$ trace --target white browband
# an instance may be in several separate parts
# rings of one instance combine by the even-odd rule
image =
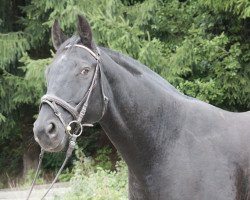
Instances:
[[[86,50],[97,60],[101,59],[100,58],[99,53],[99,51],[98,54],[94,53],[92,50],[85,46],[79,44],[76,44],[72,45],[68,45],[64,47],[67,49],[71,47],[78,47],[82,48]],[[98,51],[98,49],[96,50]]]

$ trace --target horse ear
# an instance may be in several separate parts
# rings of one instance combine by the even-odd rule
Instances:
[[[94,49],[92,41],[92,33],[91,28],[86,18],[80,15],[78,15],[77,18],[78,18],[77,29],[79,35],[81,40],[82,44],[91,49]]]
[[[55,49],[57,50],[60,46],[67,38],[64,34],[61,28],[60,27],[58,20],[55,20],[53,25],[52,28],[52,42]]]

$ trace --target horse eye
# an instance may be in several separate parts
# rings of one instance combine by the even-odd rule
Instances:
[[[91,70],[88,68],[84,68],[81,73],[81,74],[85,75],[89,73],[88,72]]]

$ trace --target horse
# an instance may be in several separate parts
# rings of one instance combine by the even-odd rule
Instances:
[[[52,62],[48,67],[46,71],[47,92],[40,108],[39,114],[34,124],[34,134],[36,140],[44,150],[51,152],[61,151],[70,139],[64,126],[75,120],[84,112],[80,120],[80,124],[99,123],[128,166],[129,200],[245,200],[249,200],[250,132],[250,112],[235,113],[223,110],[212,105],[182,94],[164,79],[144,65],[130,57],[106,48],[97,46],[94,41],[91,28],[86,18],[79,15],[77,19],[77,28],[78,34],[69,38],[65,36],[57,20],[52,25],[52,40],[56,53]]]

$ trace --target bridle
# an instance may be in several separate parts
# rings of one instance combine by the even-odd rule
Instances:
[[[98,48],[97,50],[97,54],[87,47],[79,44],[72,45],[67,45],[65,48],[67,49],[73,47],[77,47],[82,48],[95,58],[97,62],[93,76],[89,87],[82,100],[74,107],[72,106],[64,100],[54,95],[47,94],[42,97],[40,107],[44,104],[48,104],[54,113],[59,119],[63,125],[65,130],[65,133],[69,135],[69,144],[65,159],[62,165],[53,181],[47,191],[43,196],[41,200],[45,198],[45,197],[53,186],[63,169],[71,155],[76,145],[76,139],[82,134],[84,126],[93,126],[93,124],[85,124],[81,122],[85,119],[84,118],[89,104],[89,100],[97,81],[98,73],[99,72],[101,90],[103,103],[102,111],[101,116],[96,122],[100,121],[104,115],[107,108],[108,101],[108,97],[104,94],[104,90],[102,80],[102,74],[103,74],[100,61],[100,53]],[[45,149],[41,148],[41,152],[39,156],[39,161],[34,180],[33,181],[27,199],[28,200],[34,187],[40,168],[42,161]],[[63,118],[58,106],[63,108],[72,115],[73,121],[66,124]],[[62,139],[62,140],[55,148],[61,144],[65,138]]]
[[[42,97],[41,100],[41,105],[44,104],[48,104],[62,123],[64,127],[66,132],[71,136],[73,135],[70,132],[70,126],[74,124],[78,126],[79,130],[82,130],[83,125],[84,126],[88,126],[91,124],[81,124],[86,113],[87,108],[89,103],[89,99],[91,95],[97,80],[98,74],[99,71],[100,73],[100,78],[101,90],[104,104],[101,117],[98,121],[102,118],[105,112],[108,100],[108,99],[104,93],[102,81],[102,71],[100,63],[100,55],[99,50],[97,54],[95,53],[87,47],[82,45],[76,44],[72,46],[68,45],[64,48],[77,47],[82,48],[86,50],[96,59],[97,63],[91,83],[89,87],[82,100],[74,107],[72,106],[64,100],[56,96],[47,94]],[[58,105],[65,109],[67,111],[72,115],[74,120],[72,121],[67,125],[66,124],[58,108]],[[81,131],[79,131],[78,134],[81,134]],[[77,111],[80,110],[80,112]]]

